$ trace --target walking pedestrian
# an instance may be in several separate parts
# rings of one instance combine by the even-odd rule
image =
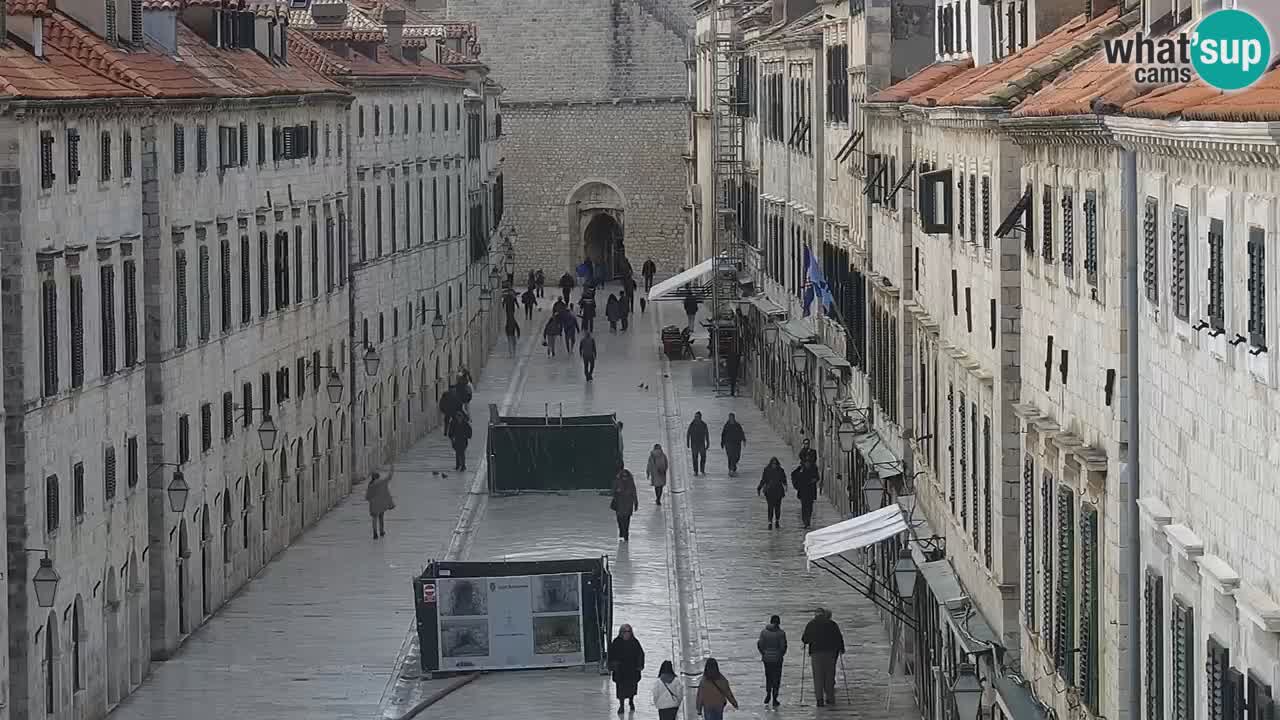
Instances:
[[[778,696],[784,659],[788,647],[786,634],[780,627],[780,616],[772,615],[769,619],[769,624],[761,631],[757,643],[757,648],[764,666],[766,690],[764,704],[778,707],[780,703]]]
[[[689,425],[686,434],[687,446],[691,451],[693,462],[693,471],[695,475],[701,474],[705,475],[706,456],[709,445],[709,429],[703,420],[700,412],[695,412],[694,418]]]
[[[818,707],[835,704],[835,670],[838,659],[845,651],[844,639],[839,627],[833,620],[829,610],[819,608],[804,629],[801,642],[808,646],[813,677],[814,691]]]
[[[688,319],[688,329],[692,332],[695,328],[695,322],[699,304],[698,300],[694,297],[691,290],[688,291],[683,302],[683,306]]]
[[[559,286],[562,292],[562,299],[566,305],[570,302],[570,298],[572,290],[576,285],[576,281],[571,273],[567,272],[560,277]]]
[[[544,272],[541,268],[536,271],[535,278],[536,294],[538,298],[545,297],[544,291],[545,285],[545,276]]]
[[[634,306],[637,284],[633,274],[628,273],[623,279],[623,293],[627,300],[627,306],[630,313],[634,313]]]
[[[466,451],[472,435],[472,429],[469,416],[465,411],[459,411],[452,422],[450,440],[455,452],[455,471],[466,471]]]
[[[534,308],[537,302],[535,293],[533,288],[531,287],[522,294],[521,298],[525,313],[526,320],[532,320]]]
[[[731,351],[726,358],[726,366],[725,370],[730,389],[730,397],[736,396],[736,392],[740,367],[740,355],[735,351]]]
[[[662,494],[667,481],[667,474],[669,466],[668,460],[660,444],[655,443],[649,457],[646,472],[655,493],[655,500],[657,505],[661,505]]]
[[[727,457],[730,477],[736,476],[737,468],[741,456],[742,446],[746,443],[745,433],[742,427],[737,421],[734,413],[730,413],[722,429],[720,447],[725,450]]]
[[[529,290],[535,290],[537,282],[536,279],[536,274],[534,270],[530,269],[527,274],[526,289]]]
[[[502,305],[508,318],[514,318],[517,305],[517,297],[513,289],[509,287],[503,289],[502,294]]]
[[[578,324],[577,319],[573,312],[570,308],[566,307],[560,314],[560,320],[564,337],[566,350],[571,353],[575,348],[578,329]]]
[[[659,715],[659,720],[676,720],[684,695],[684,687],[682,682],[676,674],[670,660],[665,660],[660,667],[657,680],[654,684],[652,690],[652,698]]]
[[[758,495],[763,495],[767,502],[768,524],[768,529],[780,528],[780,518],[782,501],[786,494],[787,481],[786,473],[777,457],[771,457],[762,474],[761,480],[757,488]]]
[[[620,540],[629,541],[629,528],[632,515],[638,508],[638,495],[633,475],[619,462],[615,482],[611,507],[615,511]]]
[[[394,473],[394,465],[392,465],[385,475],[375,472],[371,473],[365,495],[367,501],[372,522],[374,540],[385,535],[385,527],[384,516],[385,512],[395,509],[395,504],[389,489],[389,485]]]
[[[656,273],[656,265],[652,258],[648,258],[642,265],[642,274],[644,279],[646,292],[652,288],[653,283],[653,279]]]
[[[623,316],[621,303],[615,295],[611,293],[607,298],[605,311],[606,319],[608,320],[611,332],[616,332],[618,323]]]
[[[634,701],[644,665],[644,652],[630,624],[623,624],[619,629],[619,633],[610,643],[607,654],[608,664],[616,690],[616,696],[619,701],[618,714],[625,713],[624,704],[629,704],[631,712],[635,710]]]
[[[817,452],[812,448],[810,439],[807,438],[802,441],[802,447],[799,452],[799,459],[802,463],[807,461],[816,466],[817,464]]]
[[[592,380],[597,354],[596,340],[588,329],[579,343],[578,348],[583,364],[585,380],[589,382]]]
[[[624,332],[628,330],[629,324],[629,318],[632,312],[629,306],[631,296],[624,292],[618,304],[619,309],[621,329]]]
[[[445,436],[449,438],[452,423],[457,412],[462,408],[462,404],[454,387],[450,386],[441,396],[438,404],[443,420],[443,431]]]
[[[505,332],[511,356],[515,358],[520,332],[520,328],[514,316],[515,315],[508,315],[506,323]]]
[[[792,472],[792,483],[797,492],[797,496],[801,504],[801,518],[804,529],[809,529],[811,523],[814,503],[821,485],[821,480],[817,468],[812,462],[804,461]]]
[[[544,327],[543,335],[544,335],[543,345],[547,347],[547,353],[548,357],[554,357],[557,340],[562,331],[562,324],[559,318],[553,314],[547,321]]]
[[[730,703],[736,710],[740,707],[732,691],[728,680],[719,670],[718,662],[713,658],[708,658],[705,663],[701,681],[696,697],[697,709],[703,720],[723,720],[724,707]]]
[[[595,292],[594,288],[588,289],[584,289],[583,293],[579,301],[579,313],[581,320],[581,329],[584,331],[594,331],[594,319],[596,315],[596,309]]]

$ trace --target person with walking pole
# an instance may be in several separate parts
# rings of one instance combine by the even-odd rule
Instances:
[[[764,704],[778,707],[780,703],[778,696],[784,659],[787,649],[787,639],[786,634],[780,627],[780,616],[772,615],[769,620],[769,624],[761,631],[757,643],[757,648],[764,666],[766,690]]]
[[[806,626],[802,635],[802,643],[807,646],[812,670],[814,691],[818,707],[835,704],[835,671],[838,658],[845,653],[844,639],[838,625],[832,620],[831,613],[822,607],[815,611],[815,616]]]

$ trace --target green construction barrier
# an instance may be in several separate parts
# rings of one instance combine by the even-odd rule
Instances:
[[[621,457],[620,428],[612,416],[588,416],[560,419],[504,417],[489,427],[489,491],[493,494],[579,490],[611,490]]]

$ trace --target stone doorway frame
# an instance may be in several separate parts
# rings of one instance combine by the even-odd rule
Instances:
[[[568,194],[565,201],[566,231],[562,238],[562,245],[568,261],[566,269],[576,268],[581,262],[586,249],[586,230],[598,215],[609,215],[621,230],[624,246],[626,241],[626,231],[625,214],[627,206],[626,198],[614,182],[603,177],[587,177],[580,181]]]

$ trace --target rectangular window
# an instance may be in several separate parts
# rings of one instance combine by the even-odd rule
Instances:
[[[232,282],[231,259],[231,247],[229,239],[224,237],[220,241],[220,296],[221,332],[230,332],[232,325]]]
[[[360,250],[360,261],[364,263],[367,259],[367,198],[365,189],[361,188],[359,192],[359,216],[360,230],[359,234]]]
[[[73,273],[70,277],[70,299],[71,365],[71,388],[78,388],[82,386],[84,381],[84,347],[83,286],[81,276]]]
[[[979,240],[978,233],[978,176],[970,173],[968,190],[969,198],[969,224],[970,240],[976,244]]]
[[[958,396],[957,412],[959,424],[959,433],[956,443],[958,447],[959,455],[958,461],[959,469],[960,497],[958,501],[959,518],[963,527],[968,528],[971,520],[968,516],[969,488],[968,465],[968,429],[966,395],[962,391]]]
[[[1063,273],[1066,277],[1074,277],[1075,273],[1074,262],[1074,200],[1073,189],[1064,186],[1060,203],[1062,210],[1062,252],[1061,256]]]
[[[248,428],[252,426],[253,416],[253,387],[251,383],[242,383],[242,407],[240,407],[242,424],[243,428]]]
[[[1079,651],[1079,681],[1082,703],[1096,714],[1099,710],[1100,690],[1099,660],[1100,656],[1099,600],[1101,591],[1099,584],[1098,514],[1094,508],[1082,504],[1079,525],[1080,545],[1079,576],[1080,626],[1077,644]]]
[[[1075,580],[1074,576],[1075,562],[1075,525],[1073,491],[1070,487],[1063,487],[1058,490],[1056,535],[1057,557],[1057,573],[1055,603],[1054,659],[1058,674],[1069,683],[1074,680],[1075,651]]]
[[[949,432],[948,436],[949,480],[949,495],[951,502],[951,510],[954,516],[958,513],[957,471],[956,473],[957,447],[955,393],[953,385],[949,385],[947,398],[948,404],[948,416]],[[875,318],[873,314],[873,328],[875,323]]]
[[[252,281],[251,258],[252,253],[250,241],[248,235],[240,235],[240,270],[241,274],[240,283],[241,307],[240,317],[242,324],[250,324],[252,317]]]
[[[275,309],[280,310],[286,308],[289,303],[289,237],[287,231],[278,231],[275,236],[274,251],[275,285]]]
[[[127,438],[127,484],[129,488],[135,487],[139,480],[139,468],[138,441],[136,436]]]
[[[417,182],[417,200],[419,211],[418,215],[419,225],[418,241],[420,245],[425,242],[425,225],[424,184],[423,179],[419,178]]]
[[[233,437],[234,431],[234,407],[233,394],[225,391],[222,395],[222,430],[224,442],[228,441]]]
[[[237,134],[238,140],[238,164],[241,168],[247,166],[249,155],[249,144],[248,127],[247,123],[241,122],[238,126],[238,130]]]
[[[67,181],[69,185],[76,185],[80,176],[79,149],[79,144],[80,138],[78,130],[72,129],[67,129]]]
[[[394,216],[396,205],[396,187],[393,182],[388,185],[388,213],[390,221],[389,225],[390,245],[390,249],[393,254],[397,251],[397,229],[399,224]]]
[[[1206,642],[1206,660],[1205,664],[1206,700],[1209,720],[1236,720],[1237,715],[1228,711],[1231,704],[1230,687],[1228,672],[1230,668],[1230,651],[1211,635]]]
[[[438,186],[437,179],[433,176],[431,185],[432,189],[432,195],[431,212],[433,223],[432,241],[435,242],[439,240],[438,197]]]
[[[1190,299],[1189,284],[1189,219],[1187,207],[1175,206],[1172,217],[1171,239],[1171,260],[1172,272],[1170,292],[1175,317],[1185,321],[1189,318]]]
[[[295,225],[294,230],[293,275],[293,301],[296,303],[301,303],[304,295],[304,288],[303,284],[304,276],[303,247],[303,228],[299,225]]]
[[[1046,263],[1054,263],[1056,259],[1053,234],[1053,187],[1046,184],[1043,188],[1043,194],[1041,199],[1042,251],[1042,260]]]
[[[1083,206],[1085,225],[1085,250],[1084,267],[1086,275],[1086,281],[1090,286],[1098,287],[1098,244],[1097,221],[1097,196],[1095,190],[1088,190],[1085,194]]]
[[[105,182],[111,179],[112,164],[111,163],[111,136],[109,131],[102,131],[100,134],[100,181]]]
[[[200,406],[201,426],[201,452],[208,452],[212,446],[212,416],[211,405],[208,403],[204,403]]]
[[[208,165],[207,147],[208,139],[207,126],[201,125],[197,127],[196,145],[197,161],[197,172],[206,172]]]
[[[1147,300],[1153,303],[1158,303],[1158,270],[1159,266],[1158,245],[1159,204],[1155,197],[1148,196],[1145,200],[1143,222],[1144,263],[1143,274],[1144,289]]]
[[[188,319],[187,296],[187,262],[185,250],[179,249],[175,251],[175,347],[182,348],[187,345],[187,323]]]
[[[993,455],[991,418],[984,415],[982,440],[983,454],[983,496],[982,543],[984,562],[987,568],[993,568],[993,476],[992,465]]]
[[[83,518],[85,511],[84,467],[83,462],[78,462],[73,465],[73,514],[75,518],[79,519]],[[78,676],[76,680],[78,686],[80,682]]]
[[[1222,331],[1225,327],[1225,290],[1224,225],[1223,220],[1211,217],[1208,235],[1208,298],[1206,310],[1210,325],[1215,330]]]
[[[1265,251],[1265,232],[1261,227],[1250,226],[1248,242],[1248,276],[1247,283],[1249,315],[1248,321],[1249,343],[1256,348],[1266,349],[1266,274]]]
[[[52,131],[42,131],[40,135],[40,165],[41,189],[51,189],[56,175],[53,168],[53,155],[54,137]]]
[[[237,127],[231,126],[218,126],[218,169],[223,170],[240,165],[239,150],[240,144]]]
[[[126,130],[122,133],[121,156],[121,169],[123,178],[132,178],[132,136],[130,130]]]
[[[259,236],[259,308],[261,317],[266,317],[270,311],[271,299],[271,289],[270,250],[268,237],[266,231],[260,231]]]
[[[208,340],[211,334],[211,314],[210,265],[209,249],[207,245],[201,244],[198,248],[198,320],[199,342],[204,342]]]
[[[185,130],[183,126],[176,123],[173,127],[173,165],[175,174],[180,174],[184,172],[185,168]]]
[[[265,164],[267,155],[266,150],[266,136],[265,125],[262,123],[257,123],[257,164],[260,166]]]
[[[991,178],[983,175],[981,183],[982,224],[982,244],[985,249],[990,249],[992,229],[991,224]]]
[[[305,397],[306,383],[306,360],[303,356],[296,359],[296,369],[294,381],[298,399]]]
[[[1163,578],[1149,568],[1146,572],[1144,591],[1144,676],[1146,707],[1145,720],[1166,720],[1164,713],[1164,633]]]
[[[1036,609],[1036,547],[1035,542],[1036,532],[1035,528],[1036,520],[1034,502],[1035,495],[1034,462],[1032,455],[1025,455],[1022,477],[1023,533],[1022,541],[1023,561],[1023,619],[1028,629],[1034,632],[1037,626]]]
[[[311,161],[317,160],[319,148],[319,128],[318,121],[310,121],[308,130],[309,136],[308,148]]]
[[[382,213],[383,203],[383,190],[380,185],[375,188],[375,255],[380,258],[383,253],[383,217]]]
[[[109,263],[100,266],[100,291],[99,300],[101,309],[102,335],[102,374],[105,376],[113,374],[117,368],[115,294],[114,286],[115,274],[115,267]]]
[[[125,354],[124,361],[125,367],[132,367],[138,363],[138,322],[137,299],[137,281],[136,262],[132,259],[125,259],[123,263],[124,283],[123,295],[124,309],[124,324]]]
[[[107,447],[104,452],[104,493],[105,499],[109,501],[115,497],[117,488],[117,481],[115,447]]]
[[[177,429],[178,435],[178,464],[184,464],[190,460],[189,427],[189,416],[184,414],[179,416]]]
[[[326,292],[332,292],[334,289],[334,269],[335,235],[334,220],[327,216],[327,211],[326,209],[325,232],[325,284]]]
[[[318,221],[313,208],[310,219],[310,279],[311,295],[312,299],[318,298],[319,292],[319,269],[320,263],[318,229]]]
[[[1041,514],[1040,523],[1041,543],[1040,547],[1041,555],[1040,567],[1041,583],[1041,634],[1046,650],[1051,656],[1054,640],[1054,609],[1055,605],[1054,592],[1054,559],[1055,555],[1054,516],[1055,483],[1053,474],[1047,470],[1043,473],[1041,495]]]

